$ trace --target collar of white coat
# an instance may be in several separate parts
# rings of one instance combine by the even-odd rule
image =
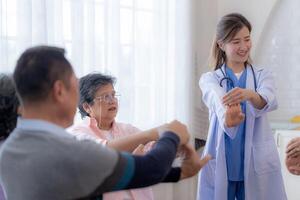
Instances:
[[[224,64],[221,66],[222,67],[214,71],[215,76],[219,85],[220,85],[220,81],[224,78],[224,75],[221,70],[222,69],[226,76],[225,68],[225,64]],[[223,87],[222,87],[225,92],[227,91],[227,84],[224,84],[223,82]]]
[[[218,79],[219,82],[223,77],[224,79],[224,75],[221,70],[222,69],[226,76],[225,68],[225,64],[224,64],[221,66],[222,67],[216,70],[215,71],[216,78]]]

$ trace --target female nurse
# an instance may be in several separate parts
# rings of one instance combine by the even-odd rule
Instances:
[[[209,110],[209,117],[210,123],[207,144],[204,150],[204,155],[208,153],[214,158],[204,167],[199,176],[198,193],[198,200],[204,200],[208,199],[213,200],[264,200],[268,199],[277,200],[283,200],[287,199],[283,183],[279,158],[276,147],[267,117],[267,113],[276,109],[277,107],[273,77],[269,70],[257,68],[251,65],[250,61],[251,39],[251,25],[245,17],[237,13],[231,13],[223,17],[218,23],[216,33],[215,39],[213,43],[211,55],[211,61],[214,71],[203,74],[200,79],[199,83],[202,93],[204,102]]]

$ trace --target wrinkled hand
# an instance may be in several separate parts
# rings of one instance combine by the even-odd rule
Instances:
[[[286,157],[285,164],[286,162],[286,166],[289,172],[295,175],[300,175],[300,156],[295,156],[297,157]]]
[[[132,154],[137,155],[143,155],[150,151],[154,146],[156,143],[156,141],[153,141],[149,142],[145,145],[141,144],[135,149],[134,150],[132,153]]]
[[[180,179],[183,179],[191,177],[197,174],[202,167],[211,159],[211,156],[209,155],[206,156],[202,159],[201,160],[194,148],[189,144],[186,144],[182,146],[182,150],[184,151],[185,157],[182,163],[181,168],[181,174]]]
[[[144,153],[147,153],[148,152],[155,146],[156,142],[157,141],[150,141],[152,142],[148,142],[144,147]]]
[[[180,139],[180,145],[185,144],[187,144],[189,140],[190,136],[187,129],[186,125],[185,125],[180,122],[176,120],[173,121],[163,126],[159,129],[160,134],[166,131],[170,131],[176,134]]]
[[[144,145],[142,144],[140,144],[137,148],[136,147],[132,153],[134,155],[144,155],[145,154],[144,149]]]
[[[300,137],[299,137],[292,139],[288,144],[286,150],[286,156],[289,157],[295,157],[300,156]]]
[[[235,87],[235,88],[229,91],[222,99],[222,103],[225,105],[232,105],[239,104],[244,101],[249,100],[251,97],[251,93],[252,91],[250,90],[237,87]]]
[[[226,106],[225,119],[225,125],[228,127],[233,127],[239,125],[245,118],[245,114],[242,112],[240,104],[234,104],[236,105]]]

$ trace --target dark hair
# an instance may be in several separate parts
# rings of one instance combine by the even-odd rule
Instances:
[[[19,105],[19,103],[15,89],[12,77],[4,74],[0,74],[0,140],[2,140],[8,137],[8,136],[13,130],[16,126],[17,118],[17,113]]]
[[[90,73],[80,78],[79,82],[80,98],[78,107],[82,118],[90,115],[84,110],[83,105],[85,103],[89,103],[87,104],[93,105],[95,94],[99,88],[109,84],[114,85],[116,80],[113,76],[106,75],[99,73]]]
[[[250,33],[251,33],[252,29],[252,27],[249,21],[242,15],[238,13],[232,13],[222,17],[217,26],[216,34],[214,39],[211,51],[210,61],[210,65],[216,70],[222,66],[226,61],[226,57],[225,52],[221,50],[217,42],[221,42],[226,43],[231,41],[237,33],[239,31],[244,27],[247,27]],[[250,57],[246,62],[245,64],[249,63],[250,61]]]
[[[48,97],[49,93],[52,88],[54,83],[58,80],[62,80],[67,87],[71,86],[70,85],[70,75],[74,72],[71,65],[64,55],[65,54],[65,50],[61,48],[48,46],[37,46],[28,49],[24,52],[18,60],[15,70],[13,75],[16,86],[17,91],[20,96],[21,100],[25,102],[34,102],[43,100]]]

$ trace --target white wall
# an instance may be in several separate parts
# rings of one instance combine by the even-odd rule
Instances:
[[[278,1],[275,8],[272,13],[272,16],[268,22],[257,46],[255,61],[257,65],[266,68],[270,68],[275,78],[275,82],[277,89],[277,98],[279,106],[277,110],[269,114],[269,119],[276,124],[284,124],[291,118],[296,115],[299,115],[300,109],[300,85],[298,84],[300,72],[299,64],[300,48],[300,31],[299,27],[300,15],[299,11],[300,5],[300,0],[287,0],[285,1]],[[295,124],[295,126],[299,126],[299,124]]]

